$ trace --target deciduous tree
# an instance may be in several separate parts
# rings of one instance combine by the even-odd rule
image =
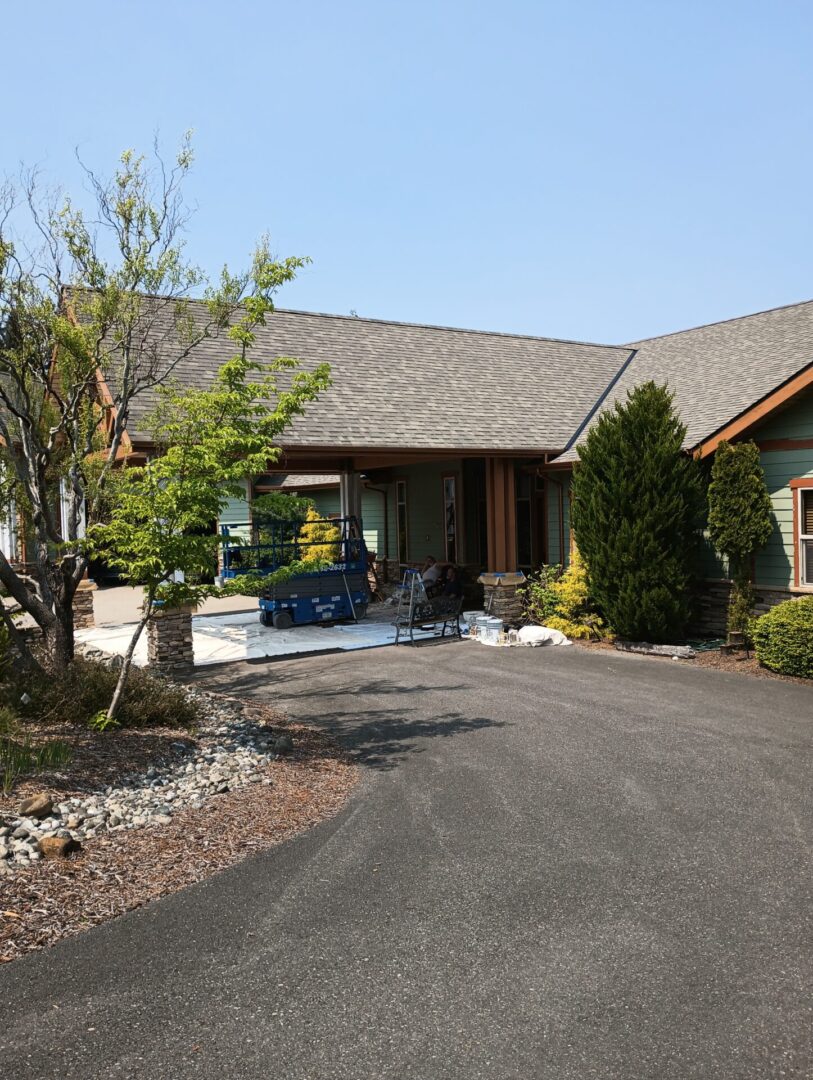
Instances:
[[[17,184],[6,183],[0,198],[0,513],[22,517],[26,534],[26,564],[23,570],[11,554],[0,553],[0,585],[41,627],[48,657],[57,668],[73,658],[73,596],[88,566],[84,529],[100,520],[111,475],[125,448],[125,434],[134,403],[170,380],[179,363],[205,339],[224,335],[240,312],[270,311],[275,290],[293,276],[304,260],[273,261],[262,243],[249,270],[234,276],[226,270],[213,286],[185,256],[183,232],[189,217],[180,192],[193,158],[186,139],[172,168],[167,168],[156,151],[154,162],[127,150],[109,181],[85,169],[93,205],[87,213],[72,200],[44,192],[35,174],[28,174]],[[34,661],[2,605],[0,611],[20,657]],[[198,293],[207,299],[193,311],[189,298]]]

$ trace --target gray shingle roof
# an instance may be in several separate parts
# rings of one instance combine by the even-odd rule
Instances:
[[[278,309],[259,330],[254,355],[264,362],[281,355],[300,358],[306,368],[325,361],[331,365],[333,386],[294,423],[283,441],[289,447],[326,446],[368,448],[555,450],[563,448],[629,354],[629,349],[534,337],[464,330]],[[174,371],[181,384],[205,385],[231,352],[228,341],[205,340]],[[146,394],[132,405],[129,427],[131,439],[138,440],[145,414],[154,404]]]
[[[279,487],[285,490],[299,490],[309,488],[338,486],[340,482],[340,474],[286,474]]]
[[[649,380],[668,384],[675,394],[676,406],[687,428],[686,447],[694,447],[805,368],[813,363],[813,300],[632,343],[635,354],[606,400],[605,409],[624,398],[633,387]],[[574,446],[559,457],[559,461],[573,461],[578,455]]]

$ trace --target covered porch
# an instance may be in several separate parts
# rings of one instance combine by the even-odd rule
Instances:
[[[569,470],[552,469],[545,455],[519,457],[509,453],[410,453],[406,451],[374,454],[315,453],[289,450],[275,468],[297,478],[286,489],[309,495],[322,515],[355,515],[361,522],[367,546],[385,568],[389,580],[400,576],[404,566],[423,564],[429,554],[444,562],[457,563],[475,575],[484,570],[495,572],[521,570],[527,573],[544,563],[567,563],[569,550]],[[275,485],[275,472],[249,483],[248,498]]]

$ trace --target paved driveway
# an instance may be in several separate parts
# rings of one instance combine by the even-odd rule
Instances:
[[[465,643],[330,656],[207,672],[207,681],[285,701],[294,713],[338,730],[365,763],[364,781],[342,815],[296,841],[189,890],[0,970],[0,1071],[3,1078],[298,1078],[515,1078],[665,1080],[807,1077],[811,1076],[811,759],[813,691],[805,687],[685,668],[676,663],[578,650],[491,650]]]

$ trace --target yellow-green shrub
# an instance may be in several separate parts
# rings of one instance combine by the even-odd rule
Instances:
[[[813,597],[803,597],[779,604],[752,623],[752,634],[757,658],[763,666],[782,674],[813,679]]]
[[[302,557],[306,560],[324,560],[333,564],[341,559],[341,534],[338,527],[320,518],[320,514],[314,509],[308,509],[307,518],[300,531],[299,540],[304,546],[302,550]]]
[[[544,626],[558,630],[571,638],[584,640],[591,639],[599,639],[607,635],[607,627],[592,606],[589,593],[587,571],[583,561],[577,550],[573,549],[570,566],[556,580],[546,584],[545,591],[551,602],[552,613],[545,615]]]

